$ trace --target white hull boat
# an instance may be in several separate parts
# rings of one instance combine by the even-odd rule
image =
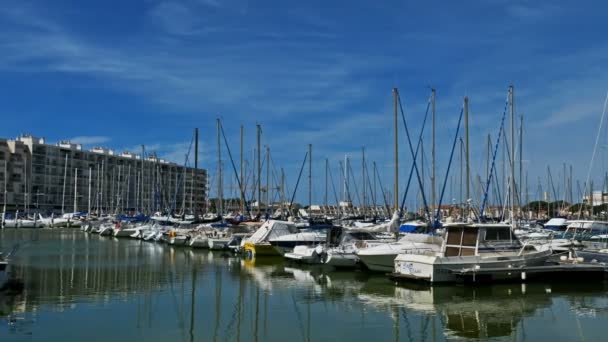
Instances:
[[[111,225],[102,225],[99,229],[99,235],[102,236],[112,236],[114,231],[114,230]]]
[[[514,269],[526,266],[541,266],[545,264],[547,259],[553,252],[549,249],[538,250],[530,245],[522,245],[512,231],[510,226],[502,224],[477,224],[459,223],[446,226],[446,237],[440,252],[406,253],[399,254],[394,261],[394,271],[393,276],[398,279],[400,278],[426,281],[432,283],[458,282],[468,278],[476,280],[475,275],[479,272],[513,268]],[[496,272],[488,276],[490,280],[503,280],[516,279],[522,276],[517,272]],[[488,279],[487,273],[483,278],[479,275],[479,279]]]
[[[223,250],[228,249],[228,243],[232,240],[228,238],[209,238],[208,241],[208,245],[209,249],[214,250]]]
[[[296,246],[315,246],[321,244],[325,242],[327,238],[326,232],[316,231],[312,231],[310,232],[303,232],[281,236],[269,240],[270,243],[275,249],[279,254],[283,255],[292,251],[293,251]]]
[[[192,236],[188,243],[190,247],[195,248],[209,248],[209,240],[207,236],[203,233]]]
[[[359,249],[356,253],[360,260],[369,270],[377,272],[392,272],[394,268],[394,261],[398,254],[406,253],[439,252],[443,241],[441,237],[427,234],[408,234],[396,242],[386,243],[373,246],[366,248]]]

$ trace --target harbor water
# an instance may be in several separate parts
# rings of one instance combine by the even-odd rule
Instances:
[[[602,282],[510,284],[483,286],[443,286],[430,288],[420,285],[397,286],[384,275],[295,265],[284,262],[281,258],[263,258],[248,260],[223,252],[200,251],[134,240],[109,238],[85,234],[78,230],[6,229],[0,232],[0,250],[7,251],[19,242],[20,248],[11,259],[15,271],[24,284],[24,290],[17,295],[0,294],[0,341],[185,341],[443,341],[447,340],[572,341],[605,341],[605,327],[608,323],[608,284]]]

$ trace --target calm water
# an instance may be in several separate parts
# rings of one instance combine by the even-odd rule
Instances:
[[[0,341],[322,341],[440,341],[458,339],[589,341],[605,340],[608,321],[608,285],[600,283],[578,285],[516,284],[473,288],[461,286],[427,288],[423,287],[396,287],[383,276],[373,276],[363,272],[338,272],[321,268],[299,267],[284,263],[279,259],[247,261],[226,254],[169,247],[152,243],[87,235],[75,230],[5,230],[0,233],[0,250],[10,250],[14,243],[19,242],[23,245],[13,260],[20,276],[25,280],[25,292],[15,297],[0,296]]]

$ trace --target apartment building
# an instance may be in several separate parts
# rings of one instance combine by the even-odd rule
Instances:
[[[131,212],[142,211],[148,213],[170,209],[205,212],[207,207],[208,200],[207,171],[199,168],[195,175],[195,169],[166,161],[153,154],[142,155],[128,152],[118,153],[107,148],[97,147],[90,150],[84,150],[81,145],[65,141],[54,144],[47,144],[44,138],[39,138],[29,135],[24,135],[14,140],[0,139],[0,187],[6,182],[6,197],[2,191],[0,204],[6,207],[8,212],[19,210],[34,210],[44,212],[78,212],[90,210],[97,212]]]

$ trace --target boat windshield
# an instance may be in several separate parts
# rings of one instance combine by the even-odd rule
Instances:
[[[497,241],[512,240],[513,238],[510,227],[502,227],[498,228],[486,229],[485,234],[484,240],[489,241]]]

